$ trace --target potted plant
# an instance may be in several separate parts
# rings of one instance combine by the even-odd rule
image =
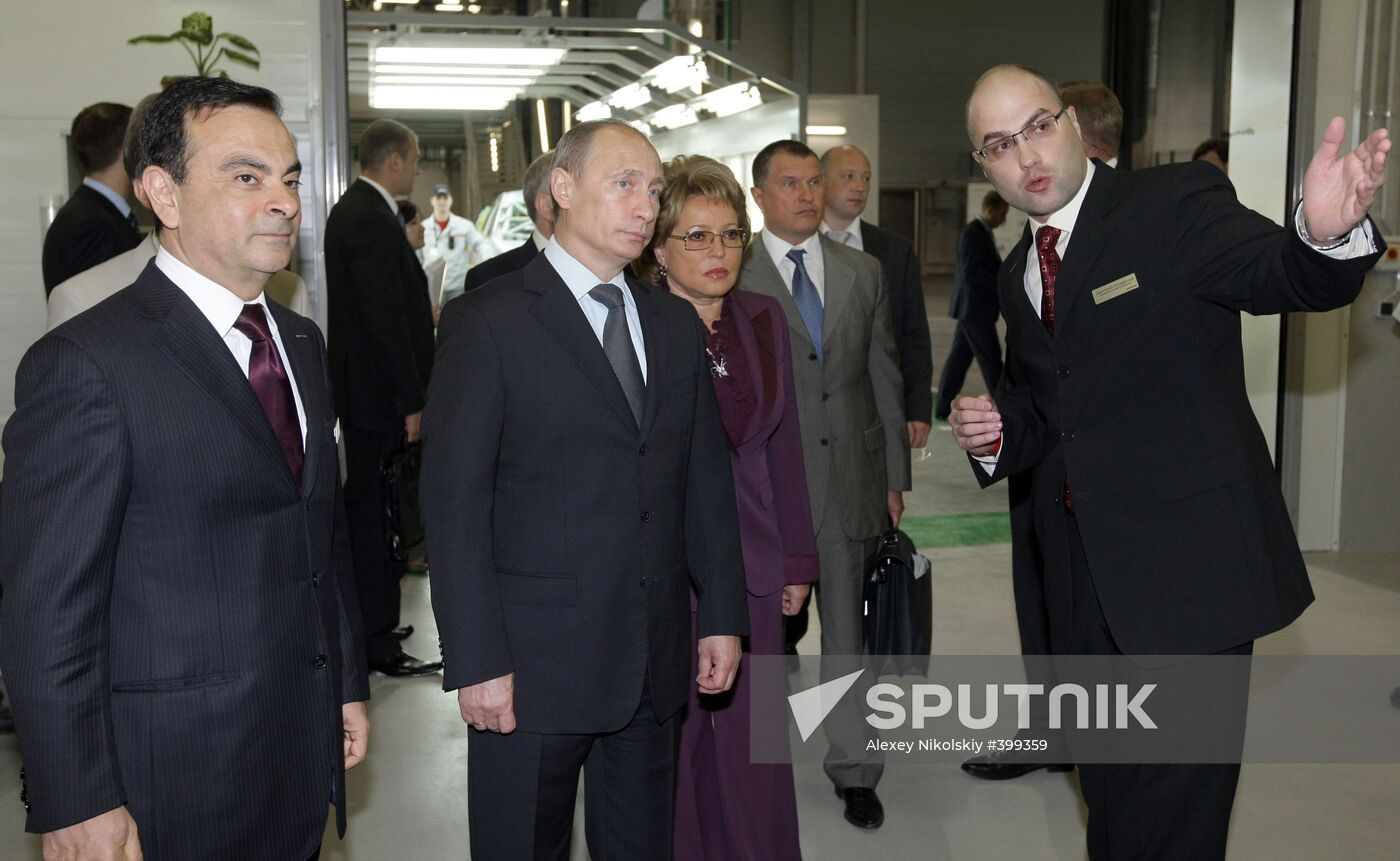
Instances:
[[[220,61],[226,59],[247,65],[257,70],[260,66],[259,49],[246,38],[230,33],[214,33],[211,15],[200,12],[196,12],[182,18],[180,30],[168,35],[139,35],[128,40],[128,44],[178,42],[195,62],[195,77],[229,77],[227,71],[217,68]],[[185,76],[168,76],[161,78],[162,89]]]

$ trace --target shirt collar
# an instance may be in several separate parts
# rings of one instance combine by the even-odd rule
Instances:
[[[384,187],[375,181],[366,176],[360,175],[359,180],[365,182],[379,193],[384,199],[386,204],[395,215],[398,216],[398,205],[393,195]]]
[[[245,302],[232,292],[188,266],[162,247],[157,253],[155,259],[157,267],[191,300],[210,323],[221,338],[226,337],[243,310]],[[253,302],[262,305],[272,331],[276,333],[276,325],[268,309],[265,294],[260,292]]]
[[[760,234],[761,239],[775,266],[780,266],[790,250],[794,248],[803,248],[806,252],[803,262],[814,260],[821,262],[821,232],[814,233],[801,243],[797,245],[793,245],[764,229]]]
[[[540,232],[538,229],[533,229],[530,237],[537,251],[540,251],[544,249],[548,241]]]
[[[102,195],[116,207],[124,218],[129,217],[132,211],[130,205],[122,196],[105,184],[91,177],[84,177],[82,184]]]
[[[859,236],[861,228],[861,218],[858,214],[844,230],[848,233],[854,236]],[[820,225],[819,233],[825,234],[833,230],[838,229],[829,224],[823,219]]]
[[[1082,184],[1075,196],[1064,206],[1050,215],[1042,221],[1033,216],[1029,217],[1032,235],[1041,226],[1047,224],[1060,230],[1064,233],[1071,233],[1073,230],[1094,175],[1095,165],[1090,161]]]
[[[590,270],[565,250],[557,241],[557,237],[550,237],[543,250],[544,254],[576,299],[581,301],[600,281]],[[623,274],[620,270],[609,282],[621,288],[626,304],[634,304]]]

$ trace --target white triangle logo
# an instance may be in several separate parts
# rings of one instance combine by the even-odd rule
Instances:
[[[789,703],[802,740],[805,743],[865,671],[863,669],[788,696]]]

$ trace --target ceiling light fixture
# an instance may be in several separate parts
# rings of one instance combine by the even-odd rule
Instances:
[[[847,127],[842,125],[806,125],[805,130],[806,134],[810,136],[825,136],[839,137],[847,135]]]
[[[699,121],[699,116],[694,108],[686,104],[679,104],[666,107],[656,112],[647,118],[647,122],[653,126],[668,129],[680,128],[694,124]]]
[[[409,63],[472,66],[493,65],[546,67],[559,64],[565,53],[565,49],[506,47],[500,41],[493,46],[474,46],[408,45],[400,43],[374,45],[372,56],[375,63]],[[506,40],[509,44],[515,40]]]
[[[369,97],[370,106],[377,109],[421,109],[426,110],[493,111],[502,110],[520,94],[520,88],[495,87],[396,85],[384,85],[371,82]]]
[[[376,74],[372,80],[375,85],[405,85],[410,84],[485,87],[500,87],[523,88],[531,85],[535,82],[529,77],[470,78],[442,75],[392,75]]]
[[[741,82],[714,91],[691,101],[690,105],[710,111],[719,117],[725,117],[762,105],[761,94],[757,87],[747,82]]]
[[[701,55],[683,56],[674,57],[649,70],[642,79],[646,81],[669,94],[693,87],[709,80],[708,69]]]
[[[612,116],[612,111],[609,105],[603,101],[595,101],[584,106],[575,113],[576,119],[580,122],[611,118]]]
[[[619,89],[604,99],[609,106],[622,110],[635,110],[649,103],[652,99],[651,89],[639,82],[634,82]]]
[[[461,76],[465,77],[480,76],[494,77],[499,75],[537,77],[546,74],[543,68],[517,67],[493,67],[441,65],[376,63],[374,67],[376,74],[416,74]]]

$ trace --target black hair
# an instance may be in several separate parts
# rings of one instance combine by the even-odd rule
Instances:
[[[186,181],[188,155],[188,123],[219,110],[236,106],[245,106],[280,116],[282,103],[271,90],[222,78],[188,77],[177,81],[153,101],[141,126],[140,139],[140,157],[137,176],[151,166],[158,166],[166,170],[178,185]]]
[[[132,114],[132,108],[121,103],[99,102],[83,109],[73,120],[70,131],[71,140],[84,173],[90,174],[111,165],[121,157],[126,130]]]
[[[763,188],[766,181],[770,164],[774,156],[781,153],[800,158],[810,158],[820,160],[815,152],[807,145],[799,141],[787,139],[771,142],[756,155],[752,167],[754,187]]]

